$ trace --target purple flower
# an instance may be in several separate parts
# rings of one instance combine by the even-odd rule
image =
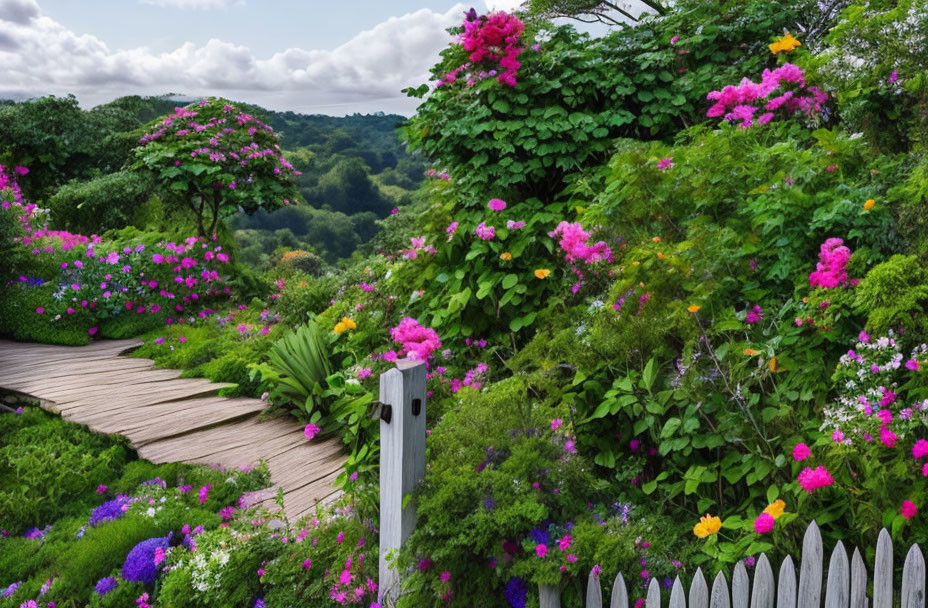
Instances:
[[[131,502],[131,497],[124,495],[120,495],[114,499],[106,502],[93,510],[88,523],[89,526],[95,527],[108,521],[114,521],[120,519],[125,513],[122,506],[127,505]]]
[[[519,577],[511,577],[506,585],[505,594],[506,598],[512,608],[525,608],[527,599],[528,588],[524,580]]]
[[[118,581],[113,577],[106,577],[99,580],[96,585],[95,588],[96,593],[101,597],[114,590],[118,587]]]
[[[168,536],[148,539],[139,543],[131,550],[127,556],[121,572],[124,580],[132,582],[140,582],[150,585],[154,584],[158,571],[155,561],[156,549],[168,550],[172,532]]]

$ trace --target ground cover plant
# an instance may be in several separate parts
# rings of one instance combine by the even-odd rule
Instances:
[[[400,133],[426,164],[421,189],[386,211],[363,179],[354,194],[333,184],[358,168],[336,162],[311,186],[312,197],[332,195],[331,209],[284,205],[282,191],[299,182],[300,157],[255,141],[269,187],[253,199],[230,164],[224,141],[152,140],[132,152],[180,197],[163,197],[159,229],[125,228],[121,207],[101,216],[101,236],[65,232],[30,195],[32,175],[26,156],[0,168],[0,246],[5,257],[0,332],[18,339],[77,344],[104,337],[142,337],[138,356],[235,386],[225,392],[265,399],[270,411],[295,416],[308,442],[339,435],[349,456],[338,484],[346,493],[337,510],[300,522],[203,507],[176,487],[114,486],[127,495],[203,508],[207,525],[191,550],[180,520],[143,519],[138,499],[112,530],[123,555],[143,539],[162,567],[150,587],[119,584],[125,596],[98,594],[93,606],[142,599],[153,605],[377,605],[378,427],[370,412],[381,374],[405,356],[427,365],[427,474],[417,493],[418,527],[395,559],[405,578],[400,606],[531,606],[539,583],[556,586],[568,605],[579,605],[589,573],[625,573],[639,608],[648,583],[755,564],[758,555],[797,554],[806,525],[815,519],[828,543],[871,547],[884,526],[900,548],[924,540],[928,469],[928,316],[924,67],[908,49],[924,47],[925,4],[914,1],[881,3],[680,2],[597,39],[543,19],[544,14],[591,15],[589,4],[531,2],[523,12],[464,13],[427,84],[407,91],[424,101]],[[1,421],[33,420],[20,443],[63,454],[61,465],[31,466],[32,456],[11,441],[0,454],[36,478],[1,500],[0,521],[13,530],[26,581],[11,601],[49,602],[38,592],[56,566],[26,541],[63,542],[94,502],[57,468],[71,466],[94,484],[132,460],[121,444],[79,433],[51,441],[39,429],[56,424],[30,412],[0,416]],[[164,127],[198,131],[199,115],[239,117],[243,137],[271,137],[264,120],[206,99],[153,122],[147,139]],[[326,234],[343,235],[353,258],[315,250],[308,225],[318,220]],[[170,230],[170,209],[203,203],[202,219]],[[377,220],[350,222],[342,204],[354,195]],[[48,200],[71,210],[75,187],[66,185]],[[60,587],[88,599],[89,582],[69,583],[58,573]],[[250,219],[223,220],[253,204],[264,207]],[[397,169],[378,185],[405,184]]]

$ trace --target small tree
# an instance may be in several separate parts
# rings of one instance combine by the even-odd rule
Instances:
[[[133,168],[152,173],[160,185],[166,202],[188,208],[194,215],[200,235],[208,237],[215,232],[220,220],[241,210],[250,215],[261,208],[270,211],[294,202],[299,195],[292,178],[300,173],[284,158],[278,143],[278,136],[271,127],[253,116],[242,112],[226,100],[211,98],[186,106],[155,122],[135,150],[137,161]]]

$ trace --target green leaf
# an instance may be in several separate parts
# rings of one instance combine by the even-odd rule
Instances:
[[[504,289],[509,289],[515,286],[518,282],[518,276],[515,274],[507,274],[503,279],[501,284]]]

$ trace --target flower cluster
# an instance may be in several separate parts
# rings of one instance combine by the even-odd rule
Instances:
[[[405,356],[426,362],[435,350],[441,348],[441,341],[434,329],[424,327],[411,317],[405,317],[398,325],[390,330],[391,338],[403,346],[397,356]]]
[[[562,221],[548,236],[553,237],[560,237],[559,245],[565,253],[565,259],[569,262],[584,261],[587,265],[602,261],[612,261],[612,251],[605,242],[601,241],[589,246],[590,234],[584,231],[581,224]]]
[[[723,117],[726,122],[740,121],[739,128],[748,128],[755,124],[755,115],[758,111],[765,110],[756,119],[756,124],[763,125],[773,120],[778,112],[785,117],[791,116],[798,110],[810,117],[821,110],[827,98],[827,94],[815,86],[806,86],[804,74],[800,68],[789,62],[773,70],[765,69],[760,83],[755,83],[745,77],[738,86],[727,85],[720,91],[712,91],[707,95],[707,99],[715,102],[705,114],[709,117]],[[788,90],[785,85],[794,85]]]
[[[519,18],[502,11],[480,16],[472,8],[466,15],[460,40],[463,48],[469,55],[469,62],[444,75],[438,82],[438,86],[454,83],[463,71],[468,70],[467,85],[472,87],[476,80],[495,76],[499,82],[514,87],[517,83],[516,75],[521,64],[517,57],[525,50],[520,44],[520,38],[524,30],[524,25]],[[474,72],[478,67],[483,68],[478,72]]]
[[[848,277],[846,267],[851,255],[850,249],[843,244],[843,240],[839,238],[828,238],[821,246],[816,270],[809,275],[810,286],[831,289],[848,284]]]

